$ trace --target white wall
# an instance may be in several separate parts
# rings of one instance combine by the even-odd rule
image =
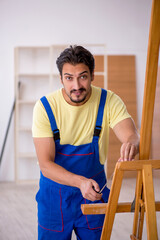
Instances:
[[[5,133],[10,112],[14,97],[14,47],[19,46],[38,45],[65,44],[105,43],[107,46],[107,54],[132,54],[136,55],[136,65],[138,112],[138,121],[140,126],[145,72],[150,18],[151,8],[151,0],[84,0],[77,1],[73,0],[0,0],[0,87],[1,91],[0,98],[1,103],[0,108],[1,115],[0,120],[0,148],[1,148]],[[14,127],[12,120],[12,123],[0,171],[0,180],[4,181],[7,180],[12,181],[14,178]]]

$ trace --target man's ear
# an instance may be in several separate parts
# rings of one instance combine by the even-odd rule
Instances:
[[[62,85],[63,83],[62,75],[60,73],[60,79]]]
[[[91,76],[91,81],[95,80],[94,79],[94,70]]]

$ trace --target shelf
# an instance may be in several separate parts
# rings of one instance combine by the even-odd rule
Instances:
[[[106,73],[104,72],[94,72],[94,75],[97,76],[106,76]]]
[[[18,130],[22,132],[24,131],[25,132],[32,132],[32,131],[31,127],[20,127]]]
[[[57,72],[55,73],[50,74],[44,73],[20,73],[16,75],[17,78],[21,78],[19,77],[26,78],[46,78],[55,77],[59,77],[59,73]]]
[[[50,76],[50,74],[44,73],[21,73],[16,76],[17,77],[23,77],[32,78],[36,78],[40,77],[49,78]]]
[[[33,159],[37,159],[37,157],[35,153],[19,153],[18,156],[18,158],[22,158]]]
[[[42,49],[50,49],[50,47],[48,46],[21,46],[16,48],[20,49],[18,50],[29,49],[36,50],[39,49],[37,50]]]
[[[39,98],[62,87],[59,77],[59,74],[56,63],[56,59],[65,48],[70,46],[67,44],[59,45],[61,44],[56,44],[48,46],[21,46],[15,48],[15,93],[16,97],[15,120],[15,157],[16,155],[15,164],[15,180],[18,181],[20,174],[24,172],[28,175],[28,181],[34,173],[30,174],[30,170],[37,160],[36,154],[34,150],[32,135],[32,127],[31,129],[32,122],[33,108]],[[104,58],[104,44],[85,44],[84,47],[91,51],[94,56],[98,54],[97,61],[100,67],[95,69],[95,75],[94,84],[100,85],[101,83],[104,88],[104,82],[106,78],[104,63],[105,63]],[[19,82],[21,83],[19,88]]]
[[[33,100],[17,100],[17,103],[20,104],[29,104],[34,105],[36,103],[36,99],[35,101]]]

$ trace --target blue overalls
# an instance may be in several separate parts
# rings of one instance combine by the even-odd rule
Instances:
[[[36,198],[38,205],[38,240],[71,240],[72,230],[74,230],[78,240],[96,240],[100,239],[104,219],[104,215],[83,215],[81,209],[81,204],[88,203],[108,202],[109,190],[106,186],[103,191],[103,199],[100,201],[92,202],[83,198],[80,189],[73,187],[60,184],[53,181],[45,177],[41,172],[40,181],[40,188],[36,196]],[[55,159],[55,163],[63,167],[67,170],[71,172],[85,177],[94,179],[99,185],[101,189],[106,182],[106,179],[104,170],[104,166],[100,164],[99,157],[99,151],[98,142],[102,124],[104,107],[106,101],[107,91],[103,89],[102,90],[95,129],[92,142],[87,144],[76,146],[68,144],[62,145],[60,143],[60,135],[53,113],[46,97],[40,98],[45,108],[48,115],[53,133],[56,148]]]

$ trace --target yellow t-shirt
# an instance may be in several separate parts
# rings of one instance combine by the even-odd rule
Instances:
[[[88,101],[82,105],[78,106],[73,106],[67,103],[64,98],[62,93],[62,89],[57,90],[57,91],[46,96],[49,102],[55,118],[58,128],[60,132],[60,144],[70,144],[76,146],[92,142],[95,127],[99,104],[101,93],[101,88],[99,88],[92,86],[92,92],[90,97]],[[109,127],[113,128],[116,124],[122,120],[130,117],[122,100],[115,94],[111,91],[107,89],[107,97],[104,112],[103,119],[102,128],[99,140],[99,145],[100,161],[103,165],[107,157],[108,146],[109,138]],[[34,138],[38,138],[53,137],[53,134],[48,117],[43,105],[39,99],[35,105],[33,113],[33,117],[32,134]]]

